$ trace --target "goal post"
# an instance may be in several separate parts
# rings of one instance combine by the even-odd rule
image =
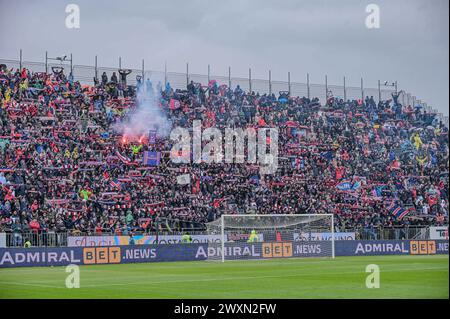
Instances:
[[[335,257],[334,214],[239,214],[231,215],[223,214],[219,219],[206,224],[208,233],[221,236],[220,244],[209,244],[209,250],[208,259],[220,261],[243,259],[256,259],[298,257]]]

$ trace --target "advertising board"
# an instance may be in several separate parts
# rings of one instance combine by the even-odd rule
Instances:
[[[212,259],[219,259],[221,255],[221,245],[216,243],[192,243],[188,244],[138,245],[73,247],[13,248],[0,248],[0,268],[11,267],[56,266],[63,266],[71,264],[84,265],[174,261],[188,261]],[[331,256],[332,241],[322,241],[275,242],[239,243],[226,243],[224,253],[228,260],[235,259],[285,258],[298,257],[327,257]],[[341,240],[335,242],[335,256],[393,255],[422,255],[449,254],[449,240],[408,240],[374,241]]]

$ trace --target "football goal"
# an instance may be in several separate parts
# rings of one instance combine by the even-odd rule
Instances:
[[[208,259],[221,261],[243,259],[302,257],[335,257],[334,237],[334,225],[333,214],[272,214],[268,215],[256,214],[244,214],[228,215],[224,214],[218,219],[207,224],[208,234],[220,235],[220,244],[209,244]]]

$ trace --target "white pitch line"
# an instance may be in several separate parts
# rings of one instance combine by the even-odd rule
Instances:
[[[35,283],[17,282],[0,282],[0,285],[5,284],[12,285],[16,285],[31,286],[45,288],[54,288],[63,289],[67,289],[67,287],[58,286],[42,284]]]
[[[278,278],[298,277],[307,276],[311,276],[311,274],[294,274],[290,275],[281,275],[259,276],[243,276],[239,277],[219,278],[196,279],[182,280],[169,280],[159,281],[145,282],[145,285],[162,284],[174,283],[195,282],[225,281],[230,280],[244,280],[255,279]],[[0,284],[22,285],[49,288],[68,289],[65,287],[59,286],[47,285],[35,283],[11,282],[0,282]],[[120,286],[127,286],[131,285],[140,284],[144,281],[138,281],[140,282],[116,283],[106,284],[86,285],[82,285],[81,288],[93,288],[97,287]],[[430,270],[443,270],[449,268],[436,267],[431,268],[409,269],[384,270],[381,272],[415,271]],[[333,275],[355,274],[354,270],[353,272],[345,272],[333,273]],[[330,275],[330,273],[323,273],[317,274],[317,273],[313,276],[320,275]]]
[[[301,273],[302,274],[282,275],[256,276],[243,276],[239,277],[217,278],[196,279],[178,280],[169,280],[159,281],[145,282],[146,285],[159,284],[177,283],[192,282],[203,282],[216,281],[239,280],[257,279],[276,278],[299,277],[307,276],[311,276],[311,274],[307,274]],[[139,284],[144,282],[140,281],[139,282],[117,283],[106,284],[88,285],[83,285],[83,287],[96,287],[119,286],[125,286]],[[381,272],[388,272],[411,271],[434,270],[444,270],[449,268],[436,267],[431,268],[409,269],[382,270]],[[355,274],[355,271],[347,272],[332,273],[332,275]],[[323,273],[317,274],[317,273],[313,276],[320,275],[331,275],[331,273]]]
[[[308,274],[304,273],[287,275],[252,276],[229,277],[227,278],[212,278],[198,279],[176,280],[167,280],[159,281],[145,282],[146,285],[159,284],[177,283],[190,282],[202,282],[217,281],[238,280],[259,279],[272,278],[279,278],[298,277],[307,276],[328,275],[332,275],[355,274],[355,271],[349,271],[351,272],[325,273],[320,273]],[[50,288],[66,289],[66,287],[58,286],[36,283],[16,282],[12,282],[0,281],[0,285],[6,284],[15,285],[33,286],[37,287]],[[449,267],[432,267],[430,268],[403,268],[388,270],[382,270],[381,272],[415,271],[432,270],[445,270]],[[144,283],[142,280],[137,282],[115,283],[106,284],[84,285],[80,288],[89,287],[87,288],[96,287],[121,286],[126,286]],[[321,262],[310,262],[313,263],[323,263]]]

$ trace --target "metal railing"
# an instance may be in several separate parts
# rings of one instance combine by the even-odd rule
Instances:
[[[365,240],[387,240],[418,239],[422,240],[429,239],[429,226],[407,226],[405,227],[387,227],[365,228],[359,228],[355,230],[356,239]]]
[[[306,83],[302,83],[286,81],[274,81],[271,79],[255,79],[238,77],[210,75],[192,74],[188,73],[188,68],[186,73],[148,70],[130,69],[131,71],[127,78],[127,83],[131,85],[136,85],[136,76],[142,76],[150,78],[154,81],[160,81],[164,85],[168,82],[175,89],[186,89],[186,85],[191,81],[204,85],[208,84],[209,80],[216,80],[219,85],[225,84],[231,87],[240,86],[242,90],[248,91],[252,90],[261,94],[268,93],[273,93],[278,94],[279,91],[289,91],[292,96],[303,96],[311,98],[315,97],[319,98],[321,102],[326,102],[327,92],[331,91],[335,97],[353,100],[364,99],[366,95],[373,96],[378,103],[380,96],[382,100],[391,99],[391,94],[396,91],[392,87],[376,88],[352,87],[337,85],[314,84],[309,82],[309,75]],[[18,68],[21,66],[36,72],[50,72],[52,67],[56,66],[61,67],[71,68],[74,80],[93,85],[95,77],[100,78],[104,71],[110,77],[113,72],[118,72],[118,68],[80,65],[76,65],[68,66],[63,64],[0,59],[0,64],[5,64],[10,68]],[[416,104],[423,104],[420,100],[416,99]],[[411,104],[413,100],[411,97]]]
[[[62,232],[6,232],[6,247],[23,247],[25,240],[29,240],[33,247],[66,247],[68,244],[68,236],[82,237],[87,236],[127,236],[129,233],[116,233],[109,231],[103,231],[100,233],[94,231],[88,232],[81,232],[66,231]],[[355,232],[355,240],[424,240],[429,239],[429,226],[408,226],[406,227],[384,227],[372,228],[363,228],[340,230],[340,232]],[[165,230],[160,231],[138,232],[132,232],[134,236],[139,235],[161,236],[168,235],[181,235],[187,233],[194,235],[204,235],[208,234],[206,231],[193,229],[186,229],[182,230],[175,230],[171,231]]]
[[[174,89],[184,89],[191,80],[206,86],[210,80],[215,80],[220,84],[225,84],[231,87],[240,86],[243,90],[269,94],[287,90],[291,96],[304,96],[310,98],[317,97],[324,104],[330,91],[336,97],[346,100],[364,100],[366,96],[373,96],[375,101],[391,99],[391,94],[398,91],[397,81],[390,85],[378,80],[376,88],[364,87],[364,78],[360,78],[360,87],[347,86],[348,79],[344,76],[342,85],[330,85],[326,74],[322,83],[314,84],[310,82],[310,74],[306,74],[306,83],[291,82],[291,72],[287,72],[287,81],[273,81],[270,69],[267,79],[252,79],[250,68],[248,78],[231,77],[231,67],[228,68],[228,76],[218,75],[211,75],[211,69],[208,64],[207,75],[189,73],[189,64],[187,63],[185,73],[167,71],[167,65],[164,66],[164,71],[146,70],[144,60],[142,60],[142,68],[138,69],[128,68],[132,71],[127,78],[127,84],[135,85],[138,77],[151,79],[165,85],[168,81]],[[5,64],[10,68],[20,68],[24,67],[35,72],[51,72],[52,67],[64,67],[66,75],[71,72],[75,80],[85,84],[94,84],[94,78],[99,79],[104,72],[110,77],[114,71],[118,75],[118,70],[123,68],[121,56],[117,67],[107,67],[99,66],[97,55],[94,60],[94,66],[73,64],[73,59],[71,54],[70,64],[49,62],[47,57],[44,62],[22,61],[22,51],[20,49],[19,60],[9,59],[0,59],[0,64]],[[449,117],[445,116],[429,106],[424,102],[403,89],[399,97],[399,102],[403,105],[421,106],[425,111],[435,113],[445,126],[449,127]]]
[[[34,247],[67,247],[67,237],[71,234],[68,232],[48,232],[44,233],[32,232],[6,232],[6,247],[23,247],[26,241],[30,241],[31,245]]]

